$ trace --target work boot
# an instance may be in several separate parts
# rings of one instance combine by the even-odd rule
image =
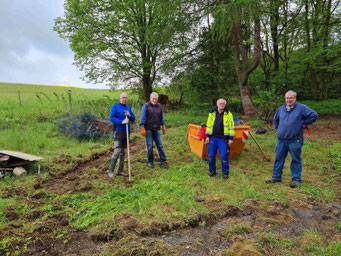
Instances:
[[[269,184],[276,183],[280,183],[283,181],[278,180],[270,179],[272,180],[267,180],[266,183]]]
[[[298,184],[298,182],[292,181],[290,185],[290,188],[296,188]]]
[[[228,173],[223,173],[223,179],[225,179],[225,180],[229,179],[229,173],[227,172]]]
[[[168,162],[162,161],[160,163],[160,167],[165,169],[169,169],[169,167],[167,163]]]
[[[119,161],[117,173],[117,176],[121,176],[128,177],[129,175],[123,172],[124,162],[124,158],[120,158]]]
[[[115,174],[114,176],[114,171],[117,161],[117,157],[116,159],[112,158],[110,160],[109,170],[109,174],[108,174],[110,178],[114,178]]]
[[[153,163],[149,163],[146,165],[150,168],[154,168],[154,164]]]
[[[209,170],[209,174],[207,174],[211,177],[215,176],[216,174],[216,172]]]

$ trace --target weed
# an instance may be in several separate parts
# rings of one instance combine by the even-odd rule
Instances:
[[[251,227],[248,225],[234,225],[225,232],[224,233],[223,235],[226,237],[230,237],[235,234],[245,234],[251,232]]]

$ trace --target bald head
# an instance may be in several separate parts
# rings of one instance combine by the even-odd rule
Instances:
[[[124,105],[126,105],[128,101],[128,97],[127,93],[123,92],[120,94],[120,103]]]

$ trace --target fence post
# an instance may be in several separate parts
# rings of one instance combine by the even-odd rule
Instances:
[[[20,107],[22,104],[21,103],[21,99],[20,90],[18,90],[18,94],[19,102]]]

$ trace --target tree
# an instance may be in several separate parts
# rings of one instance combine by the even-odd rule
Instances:
[[[214,17],[216,18],[215,24],[217,31],[221,33],[221,35],[227,37],[226,31],[229,31],[233,42],[233,52],[235,69],[238,79],[239,88],[244,114],[247,116],[256,116],[256,109],[253,104],[248,84],[249,75],[256,69],[260,62],[261,51],[260,28],[259,7],[257,1],[253,1],[233,0],[235,1],[225,0],[223,4],[219,5]]]
[[[93,82],[107,82],[113,87],[117,87],[122,83],[126,85],[128,81],[135,86],[142,85],[145,99],[148,101],[154,82],[161,80],[160,73],[172,67],[172,59],[181,55],[182,50],[187,48],[189,42],[188,37],[188,32],[191,27],[190,22],[192,6],[191,1],[181,0],[166,1],[148,0],[108,0],[104,1],[92,0],[65,0],[65,17],[60,17],[55,20],[55,29],[61,37],[69,41],[71,49],[75,52],[75,64],[85,71],[85,78]]]

